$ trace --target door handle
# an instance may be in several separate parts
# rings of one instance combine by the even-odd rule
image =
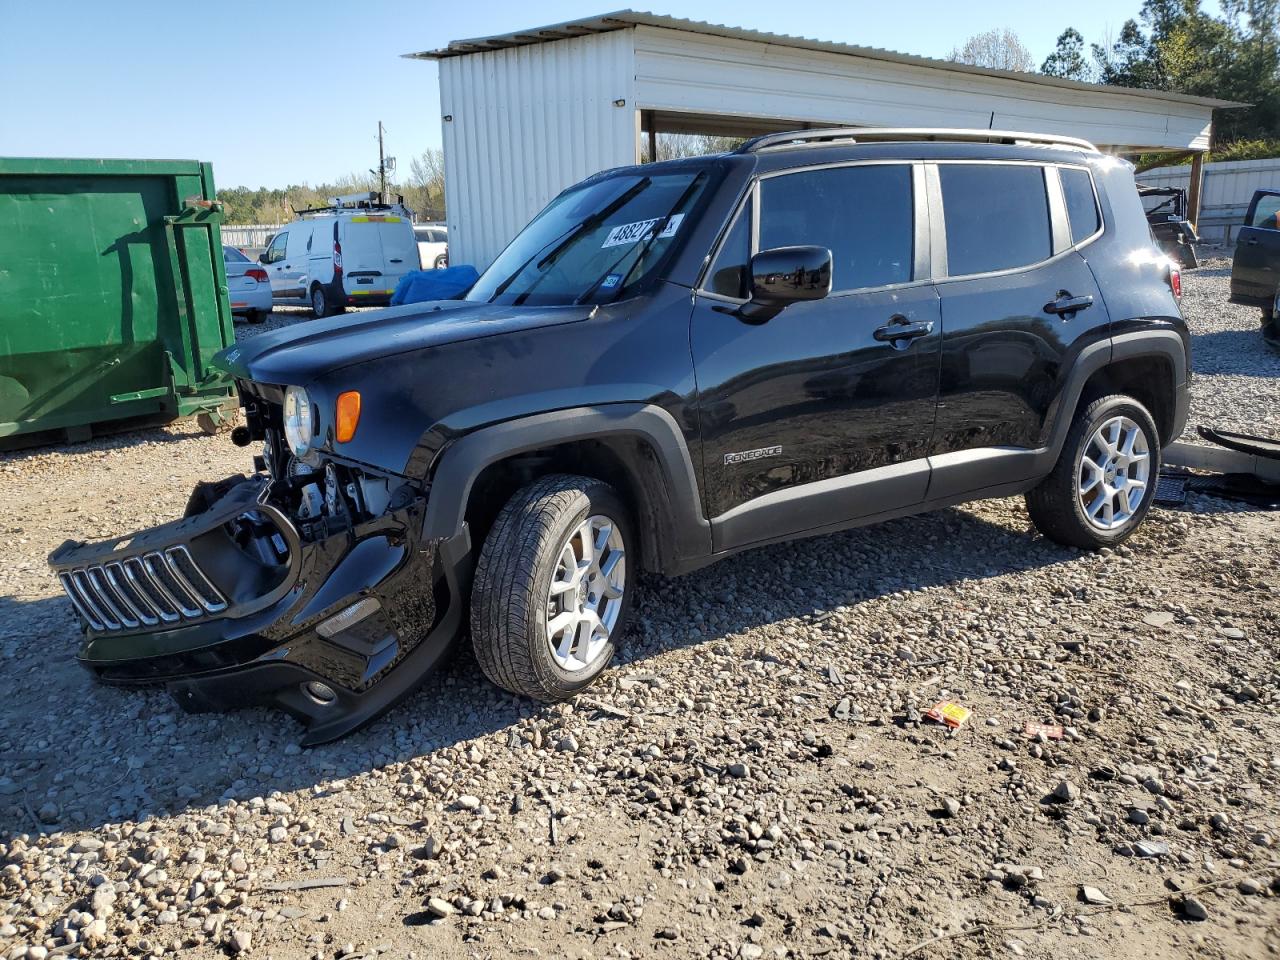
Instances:
[[[1258,239],[1255,237],[1249,237],[1245,242],[1246,246],[1247,245],[1253,246],[1258,244]]]
[[[1064,290],[1058,293],[1057,299],[1048,303],[1044,307],[1044,311],[1051,314],[1064,315],[1073,314],[1078,311],[1093,306],[1094,299],[1092,295],[1072,296]]]
[[[905,349],[908,341],[931,334],[934,325],[932,321],[918,322],[909,321],[904,317],[899,315],[892,318],[888,324],[876,329],[873,333],[874,338],[878,341],[891,343],[900,349]]]

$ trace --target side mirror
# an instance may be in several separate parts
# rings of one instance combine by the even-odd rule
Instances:
[[[267,253],[265,251],[257,256],[257,262],[264,264],[268,263],[267,257]]]
[[[773,316],[792,303],[822,299],[830,293],[832,282],[832,254],[827,248],[816,246],[792,246],[769,249],[757,253],[750,261],[751,299],[744,314],[750,319],[763,320]]]

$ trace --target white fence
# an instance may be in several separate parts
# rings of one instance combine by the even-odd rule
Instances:
[[[265,248],[272,236],[282,228],[285,224],[266,224],[224,225],[220,228],[223,245],[239,248]]]
[[[1280,158],[1258,160],[1215,162],[1205,164],[1200,217],[1196,229],[1202,239],[1227,243],[1234,242],[1236,231],[1243,221],[1249,203],[1255,190],[1266,188],[1280,188]],[[1155,168],[1137,176],[1138,182],[1155,186],[1188,188],[1191,168],[1187,166]]]

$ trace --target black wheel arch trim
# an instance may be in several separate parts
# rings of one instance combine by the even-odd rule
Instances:
[[[636,517],[642,539],[652,534],[650,548],[656,552],[647,565],[666,573],[677,573],[712,552],[710,525],[702,513],[699,479],[682,432],[672,415],[657,405],[637,402],[621,402],[551,411],[513,419],[478,429],[450,443],[440,452],[432,472],[424,525],[425,539],[445,539],[456,535],[463,528],[474,481],[486,467],[505,459],[545,447],[578,441],[629,438],[645,441],[657,457],[662,489],[644,483],[644,463],[625,463],[645,498],[665,497],[665,503],[648,503],[646,517]],[[647,505],[636,504],[638,512]]]

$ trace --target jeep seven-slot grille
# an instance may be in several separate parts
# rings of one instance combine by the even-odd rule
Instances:
[[[192,620],[227,609],[227,601],[200,568],[184,545],[175,545],[156,551],[75,569],[59,574],[60,581],[79,614],[95,630],[119,630],[176,623],[184,619]]]

